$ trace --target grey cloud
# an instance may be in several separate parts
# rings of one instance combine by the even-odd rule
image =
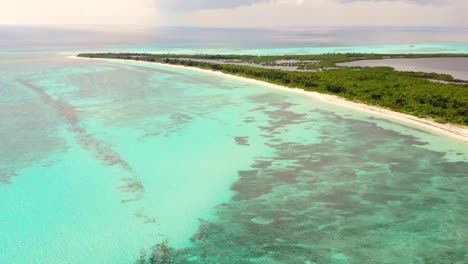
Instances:
[[[418,4],[423,5],[437,4],[438,5],[446,3],[447,3],[451,0],[337,0],[338,2],[343,3],[362,2],[409,2]]]
[[[227,1],[217,0],[159,0],[159,4],[162,9],[179,10],[195,10],[212,9],[229,8],[233,8],[246,5],[251,5],[256,3],[269,2],[269,0],[231,0]]]
[[[230,0],[226,1],[220,0],[156,0],[162,10],[167,10],[191,11],[195,10],[218,9],[233,8],[242,6],[251,5],[257,3],[274,2],[278,2],[278,0]],[[418,4],[423,5],[428,5],[432,4],[437,5],[444,4],[449,2],[452,0],[328,0],[333,1],[340,3],[367,2],[409,2]],[[304,0],[307,2],[312,0]]]

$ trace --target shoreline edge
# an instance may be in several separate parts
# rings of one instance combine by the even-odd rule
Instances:
[[[365,104],[351,101],[345,99],[334,95],[320,93],[312,91],[307,91],[303,89],[284,86],[249,78],[217,71],[179,65],[167,64],[155,62],[142,61],[118,59],[92,58],[87,58],[75,56],[67,56],[71,59],[98,60],[110,62],[118,60],[123,61],[130,61],[156,65],[196,71],[212,74],[226,78],[228,78],[257,85],[278,90],[300,94],[320,100],[324,102],[365,112],[408,123],[420,126],[434,130],[465,142],[468,142],[468,128],[455,126],[456,125],[438,123],[429,119],[422,118],[394,111],[380,107]]]

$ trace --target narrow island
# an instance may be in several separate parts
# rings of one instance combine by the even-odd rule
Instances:
[[[455,79],[449,74],[421,72],[398,71],[390,67],[347,67],[340,64],[362,60],[371,60],[401,58],[437,58],[468,57],[468,54],[354,54],[291,55],[258,56],[250,55],[204,55],[156,54],[134,53],[87,53],[78,55],[79,58],[110,59],[131,60],[173,65],[179,67],[187,67],[245,79],[275,88],[291,90],[320,98],[329,102],[380,114],[405,121],[419,124],[448,134],[468,142],[468,80]]]

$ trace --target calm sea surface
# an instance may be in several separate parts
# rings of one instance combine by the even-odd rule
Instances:
[[[452,75],[455,79],[468,80],[468,58],[465,57],[461,58],[427,58],[405,59],[392,59],[370,60],[364,60],[351,62],[347,63],[342,63],[338,65],[345,66],[358,66],[365,67],[388,66],[400,71],[409,71],[430,72],[443,73]]]
[[[134,62],[111,62],[67,58],[71,52],[9,52],[0,55],[0,263],[43,264],[133,264],[143,250],[149,254],[155,244],[166,242],[171,249],[166,251],[178,263],[467,263],[468,227],[467,195],[468,144],[427,129],[332,105],[306,97],[194,71]],[[195,50],[192,45],[183,48]]]

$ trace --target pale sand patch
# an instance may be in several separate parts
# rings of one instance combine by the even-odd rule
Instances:
[[[236,80],[250,83],[279,90],[296,93],[311,97],[333,104],[366,112],[379,115],[388,118],[432,129],[463,141],[468,142],[468,127],[457,126],[448,124],[441,124],[429,119],[421,118],[414,116],[389,110],[381,107],[373,106],[361,103],[353,102],[337,96],[310,91],[306,91],[302,89],[283,86],[262,81],[225,73],[217,71],[185,66],[142,61],[137,61],[139,62],[175,68],[186,69],[213,74],[219,76]],[[84,58],[75,56],[71,56],[68,58],[79,59],[86,59],[101,60],[109,62],[117,60],[115,59],[91,58]],[[136,60],[127,60],[131,62]]]

